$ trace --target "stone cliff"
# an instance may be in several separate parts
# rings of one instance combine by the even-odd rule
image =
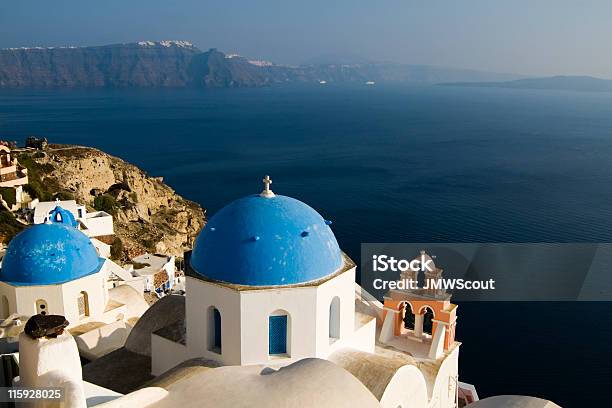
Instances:
[[[144,252],[153,252],[182,256],[184,251],[190,249],[198,233],[205,223],[205,211],[197,204],[183,198],[159,178],[151,177],[139,168],[120,159],[93,148],[76,146],[51,145],[47,150],[30,153],[22,153],[20,159],[29,169],[34,179],[29,189],[33,195],[48,199],[52,196],[58,196],[63,199],[72,198],[92,209],[106,210],[114,215],[116,236],[121,240],[122,256],[128,258]]]
[[[137,43],[89,47],[29,48],[0,49],[0,88],[92,88],[101,87],[124,88],[176,88],[192,86],[205,88],[259,86],[267,85],[270,81],[267,71],[250,63],[245,58],[229,58],[214,48],[204,53],[190,43],[181,41],[171,41],[153,42],[146,41]]]
[[[370,63],[344,64],[334,63],[301,65],[297,66],[275,65],[266,61],[253,61],[237,55],[227,55],[213,48],[204,53],[187,41],[142,41],[137,43],[87,47],[60,47],[16,48],[0,49],[0,88],[87,88],[98,87],[127,88],[131,87],[144,88],[175,87],[217,88],[256,87],[276,84],[299,83],[363,83],[367,81],[419,83],[495,81],[517,79],[517,76],[443,67],[389,63]]]

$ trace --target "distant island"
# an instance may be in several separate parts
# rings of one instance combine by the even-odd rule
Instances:
[[[587,92],[612,92],[612,80],[609,80],[587,76],[554,76],[552,77],[536,78],[522,79],[498,82],[464,82],[442,83],[439,85],[450,86],[490,87],[497,88],[528,89],[539,90],[565,90]]]
[[[430,84],[445,82],[464,82],[505,81],[520,78],[516,75],[492,73],[472,70],[423,65],[341,60],[336,62],[326,59],[297,66],[281,65],[258,59],[251,59],[235,54],[226,54],[214,48],[204,52],[187,41],[143,41],[135,43],[87,47],[57,47],[11,48],[0,50],[0,88],[84,88],[101,87],[124,88],[134,87],[139,88],[175,87],[214,88],[253,87],[292,83],[330,84],[335,83],[381,83],[388,82]]]

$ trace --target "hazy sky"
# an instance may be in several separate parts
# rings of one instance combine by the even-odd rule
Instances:
[[[192,41],[201,49],[216,47],[225,52],[236,52],[246,56],[268,59],[280,63],[299,63],[321,55],[358,55],[369,59],[421,64],[431,64],[538,75],[563,74],[585,74],[612,78],[612,0],[367,0],[114,0],[2,0],[0,4],[0,47],[80,45],[96,45],[143,40],[184,39]]]

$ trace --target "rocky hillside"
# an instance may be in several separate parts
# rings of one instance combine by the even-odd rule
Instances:
[[[115,232],[121,243],[114,246],[122,248],[123,258],[128,258],[147,251],[182,256],[184,250],[191,248],[195,238],[205,222],[205,211],[197,204],[183,198],[158,178],[151,177],[135,166],[115,157],[93,148],[75,146],[51,145],[47,150],[34,153],[22,153],[18,159],[30,170],[30,193],[48,200],[55,195],[61,198],[73,198],[92,209],[101,209],[113,214],[115,221]]]
[[[442,67],[388,63],[322,64],[310,64],[298,66],[275,65],[266,61],[255,61],[236,55],[227,55],[215,49],[203,52],[186,41],[165,41],[157,42],[143,41],[138,43],[90,47],[28,48],[13,48],[0,50],[0,88],[150,87],[192,87],[207,88],[230,87],[252,87],[291,83],[317,83],[321,81],[345,83],[363,83],[367,81],[420,83],[490,81],[517,80],[516,76]]]

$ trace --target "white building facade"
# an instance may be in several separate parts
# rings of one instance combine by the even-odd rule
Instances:
[[[86,206],[78,204],[75,200],[63,200],[65,201],[55,200],[57,201],[38,202],[35,206],[32,220],[34,224],[41,224],[47,222],[55,208],[59,206],[70,213],[74,219],[77,227],[86,235],[91,238],[105,236],[114,235],[114,224],[112,215],[102,211],[87,212]]]
[[[14,203],[5,202],[6,206],[11,210],[15,210],[21,207],[25,197],[24,196],[23,186],[28,184],[28,176],[27,169],[20,165],[8,146],[4,142],[0,142],[0,188],[9,188],[14,190]]]
[[[157,254],[145,253],[132,259],[133,262],[131,272],[134,276],[143,278],[144,290],[150,292],[155,291],[159,293],[172,289],[174,285],[176,268],[175,257]]]
[[[375,326],[371,325],[369,330],[355,331],[355,307],[354,296],[355,268],[347,257],[347,266],[323,282],[283,287],[247,288],[207,281],[191,276],[187,276],[186,322],[199,322],[193,325],[189,324],[187,334],[187,349],[189,357],[200,356],[228,365],[273,364],[285,364],[309,357],[327,358],[334,351],[347,346],[373,351]]]

